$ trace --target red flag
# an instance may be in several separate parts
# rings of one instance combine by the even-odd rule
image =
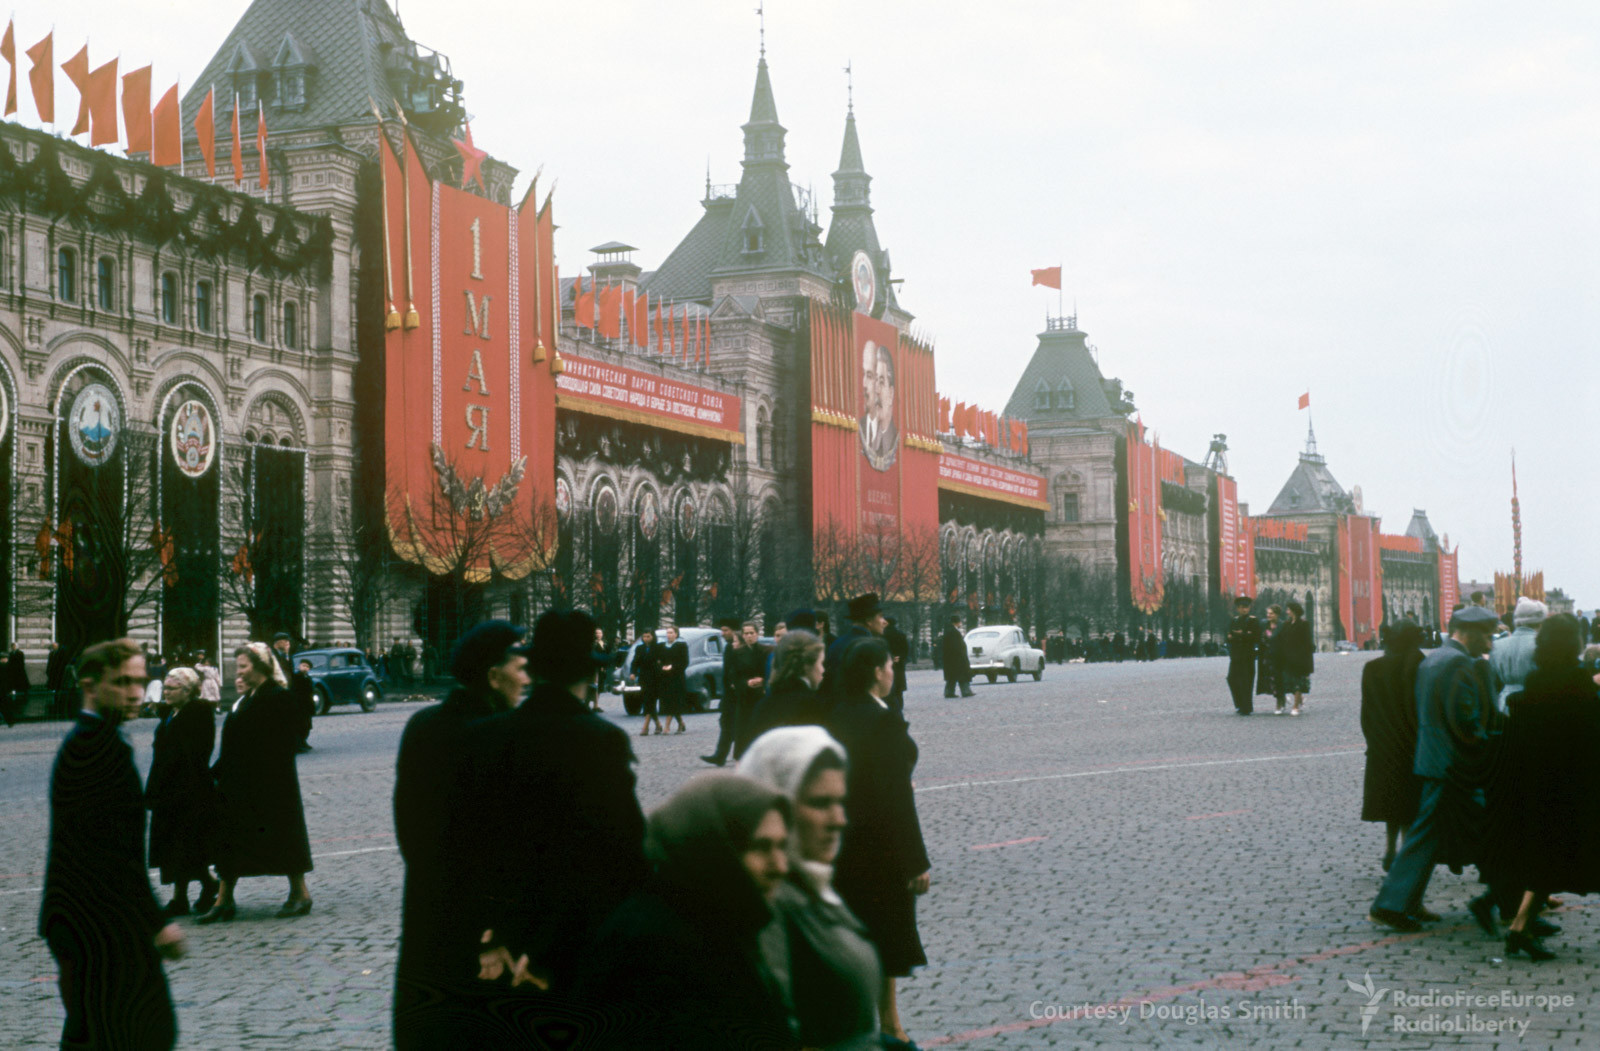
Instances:
[[[948,398],[938,397],[938,433],[951,433],[951,403]]]
[[[1020,443],[1021,447],[1020,450],[1025,456],[1029,450],[1028,424],[1024,421],[1019,424],[1020,428]]]
[[[668,350],[668,355],[673,357],[677,356],[679,343],[677,327],[678,323],[676,306],[675,303],[669,312],[667,328]]]
[[[214,89],[210,89],[196,116],[195,124],[200,150],[204,159],[209,177],[214,179],[216,174],[215,153],[214,104]]]
[[[258,98],[258,120],[256,136],[256,146],[258,154],[259,172],[259,187],[265,190],[269,184],[269,174],[266,154],[267,130],[264,114],[264,108]]]
[[[54,123],[54,93],[53,32],[28,49],[26,53],[31,61],[29,76],[31,89],[40,120],[46,123]]]
[[[623,288],[621,295],[622,302],[621,309],[621,315],[626,318],[629,329],[630,341],[633,335],[632,330],[634,326],[634,306],[635,294],[631,288]]]
[[[87,43],[81,50],[61,66],[79,92],[80,98],[79,111],[70,134],[77,135],[90,130],[90,121],[88,92],[89,74]]]
[[[114,58],[89,74],[87,82],[87,99],[91,117],[90,146],[96,146],[118,143],[120,136],[117,113],[117,72],[118,60]]]
[[[586,294],[582,289],[582,280],[581,272],[575,280],[575,296],[574,303],[575,323],[578,327],[592,330],[595,326],[594,309],[594,290],[593,285]]]
[[[243,178],[241,137],[238,97],[236,92],[231,118],[231,130],[232,134],[231,149],[231,162],[233,173],[233,181],[236,186],[241,185]]]
[[[1032,287],[1041,285],[1058,290],[1062,289],[1061,276],[1061,266],[1052,267],[1032,270]]]
[[[8,86],[4,112],[5,117],[18,111],[17,96],[16,57],[13,20],[8,25],[3,37],[0,41],[0,57],[4,57],[9,66]]]
[[[1298,408],[1302,410],[1309,408],[1310,402],[1309,390],[1307,392],[1301,395],[1298,401]]]
[[[173,84],[155,106],[152,117],[153,137],[151,148],[151,163],[160,166],[180,165],[183,161],[180,105],[177,86]]]
[[[656,354],[663,354],[664,333],[663,335],[663,310],[662,305],[658,299],[656,303],[655,334]]]
[[[123,86],[122,99],[123,119],[126,129],[128,153],[149,153],[151,149],[151,111],[150,100],[152,68],[148,65],[124,75],[122,79]]]

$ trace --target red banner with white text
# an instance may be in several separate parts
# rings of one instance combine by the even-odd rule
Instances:
[[[1135,422],[1129,427],[1126,445],[1128,492],[1128,527],[1130,590],[1133,606],[1148,615],[1159,609],[1164,601],[1164,578],[1162,564],[1162,525],[1165,517],[1161,502],[1160,445],[1145,444],[1143,422]]]
[[[1443,633],[1448,633],[1450,620],[1456,606],[1460,601],[1460,589],[1458,571],[1458,551],[1448,551],[1442,544],[1439,554],[1439,630]]]
[[[565,370],[557,380],[557,405],[564,410],[578,411],[740,444],[744,443],[740,397],[695,384],[684,383],[658,374],[569,355],[564,358]]]
[[[1339,604],[1342,625],[1346,639],[1361,647],[1376,638],[1382,619],[1381,561],[1378,554],[1376,520],[1363,515],[1348,515],[1339,520],[1337,535],[1340,597]]]

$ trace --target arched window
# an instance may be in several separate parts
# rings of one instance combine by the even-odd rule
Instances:
[[[767,408],[763,406],[758,409],[758,415],[756,432],[757,446],[757,465],[763,467],[768,466],[770,455],[769,439],[770,433],[770,420]]]
[[[267,342],[266,321],[267,301],[265,295],[257,294],[252,298],[251,321],[252,338],[256,341],[263,343]]]
[[[178,283],[177,275],[171,271],[161,274],[161,313],[163,322],[170,325],[179,324]]]
[[[63,247],[58,252],[58,274],[57,297],[64,302],[77,302],[76,282],[77,274],[77,254],[74,249]]]
[[[111,256],[101,256],[97,262],[97,298],[99,309],[106,311],[114,311],[116,304],[116,262]]]
[[[297,304],[293,301],[285,301],[283,305],[283,345],[289,349],[298,349],[298,311]]]
[[[213,287],[211,282],[204,280],[196,281],[195,290],[194,316],[196,328],[207,333],[212,330],[212,295]]]

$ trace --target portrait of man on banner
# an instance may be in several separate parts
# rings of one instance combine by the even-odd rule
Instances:
[[[898,434],[895,422],[896,375],[891,347],[869,339],[864,343],[862,355],[862,407],[859,419],[858,432],[863,452],[870,466],[877,471],[887,471],[895,463],[898,447]]]

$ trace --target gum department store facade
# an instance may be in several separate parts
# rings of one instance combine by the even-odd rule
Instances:
[[[801,602],[809,577],[805,304],[847,298],[849,262],[863,252],[875,272],[882,318],[904,331],[912,319],[894,295],[888,254],[879,241],[853,112],[848,114],[827,231],[818,204],[790,181],[769,69],[759,61],[738,185],[706,188],[701,219],[653,272],[639,269],[625,243],[602,245],[581,278],[670,300],[710,329],[708,353],[693,367],[579,327],[572,278],[563,278],[559,353],[737,397],[742,412],[735,435],[712,434],[562,401],[554,419],[559,543],[548,565],[521,582],[439,580],[396,558],[382,533],[383,316],[376,160],[381,133],[368,99],[403,99],[413,139],[435,179],[460,182],[461,89],[446,59],[412,43],[389,6],[366,0],[255,0],[196,82],[217,85],[218,131],[225,134],[235,90],[243,113],[267,110],[270,188],[257,190],[253,148],[241,192],[221,170],[214,185],[5,122],[0,127],[0,522],[0,616],[30,658],[124,629],[167,649],[228,649],[246,637],[285,629],[313,643],[430,639],[443,647],[468,619],[495,614],[522,620],[552,601],[595,606],[614,629],[760,613],[769,621]],[[1146,629],[1187,641],[1221,628],[1215,479],[1226,467],[1224,443],[1161,487],[1167,606],[1146,617],[1129,607],[1126,438],[1134,405],[1070,317],[1050,319],[1005,411],[1030,425],[1028,458],[942,432],[946,453],[1038,478],[1042,499],[1023,499],[941,480],[936,578],[906,613],[925,639],[938,611],[1079,634]],[[1338,637],[1333,519],[1354,507],[1311,445],[1266,517],[1306,525],[1304,539],[1254,538],[1259,595],[1307,600],[1321,645]],[[1413,542],[1383,552],[1385,614],[1437,616],[1439,541],[1420,510],[1406,532]],[[508,203],[516,170],[491,158],[483,164],[487,197]],[[185,171],[205,171],[190,126]],[[193,87],[184,101],[186,124],[204,95]]]

